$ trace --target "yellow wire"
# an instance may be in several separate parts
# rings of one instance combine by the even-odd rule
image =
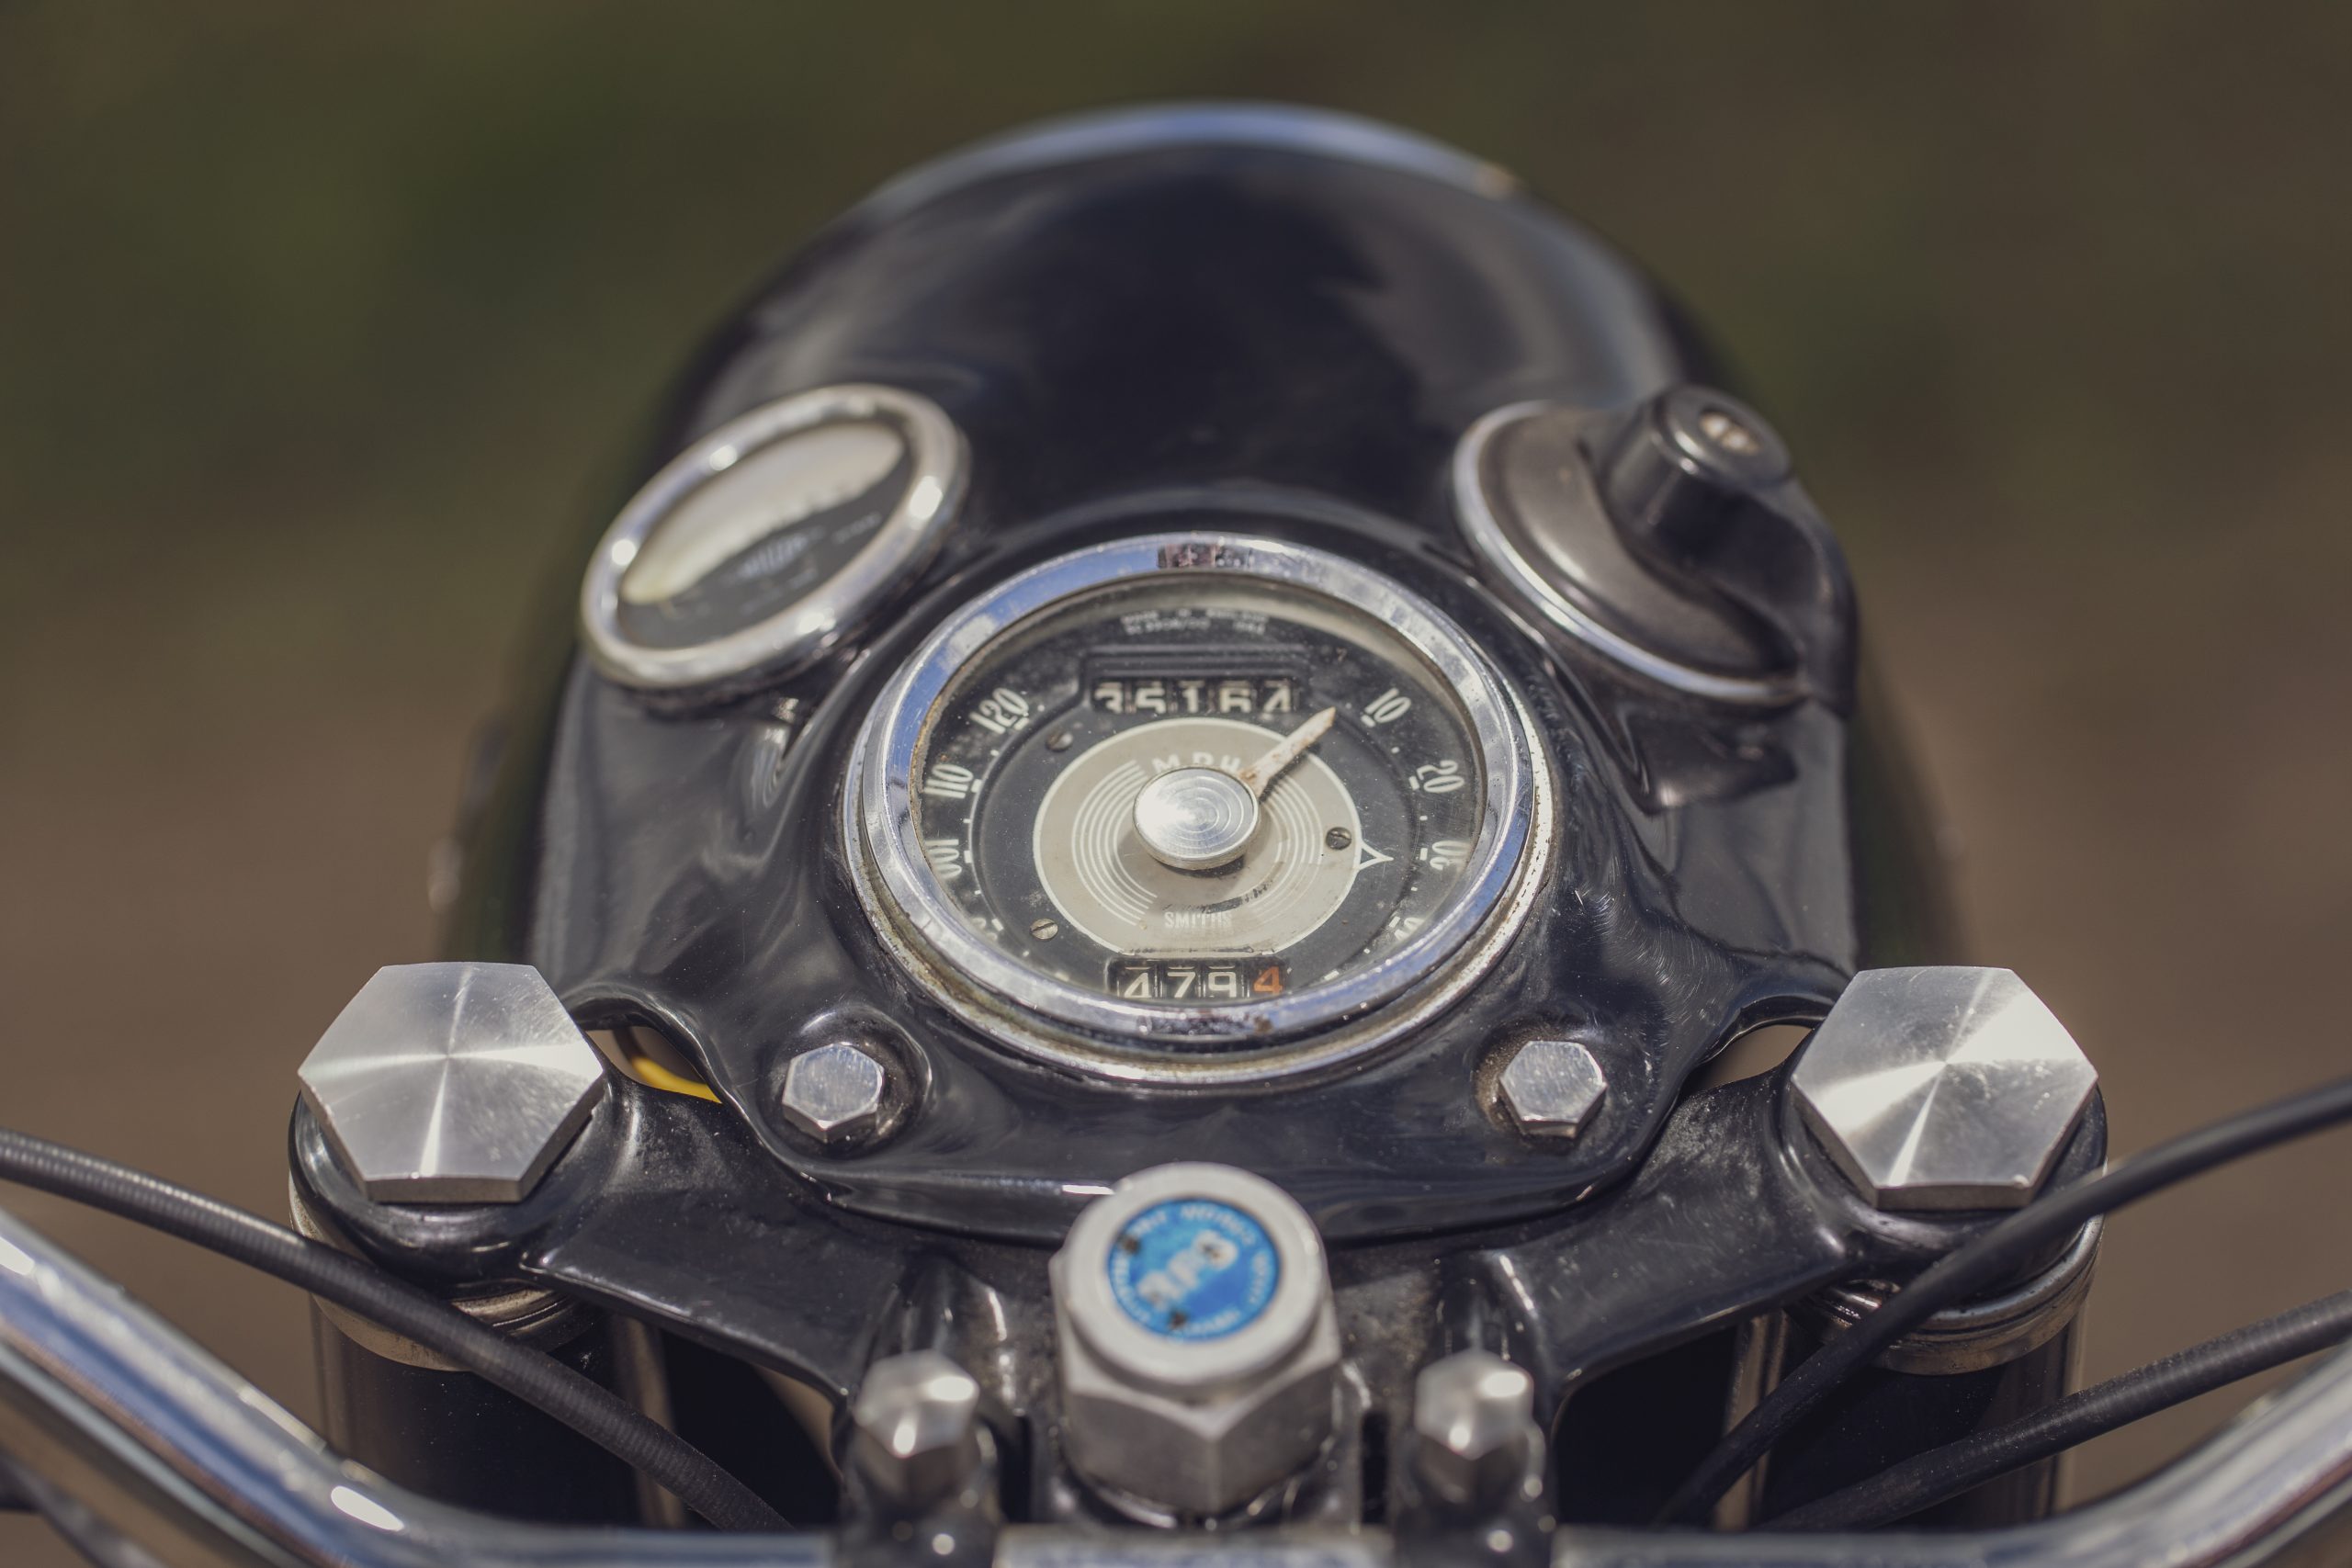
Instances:
[[[669,1092],[696,1097],[717,1103],[719,1097],[704,1081],[674,1072],[647,1055],[631,1053],[628,1060],[632,1074],[650,1087]]]

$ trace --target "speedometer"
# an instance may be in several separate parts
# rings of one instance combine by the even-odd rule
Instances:
[[[949,618],[883,697],[860,740],[846,825],[868,908],[934,992],[1001,1039],[1065,1060],[1139,1067],[1240,1056],[1325,1059],[1343,1043],[1322,1038],[1452,973],[1493,919],[1527,852],[1541,762],[1515,699],[1486,660],[1441,614],[1394,581],[1322,551],[1268,542],[1182,535],[1097,547],[1023,573]]]

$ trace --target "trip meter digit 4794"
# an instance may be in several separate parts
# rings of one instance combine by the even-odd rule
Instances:
[[[1513,695],[1442,615],[1390,579],[1295,545],[1182,535],[1098,547],[1035,568],[967,606],[942,626],[879,702],[859,746],[845,823],[867,907],[916,973],[956,1010],[1009,1043],[1099,1069],[1192,1071],[1318,1059],[1373,1038],[1380,1011],[1458,969],[1496,916],[1530,846],[1543,766]]]

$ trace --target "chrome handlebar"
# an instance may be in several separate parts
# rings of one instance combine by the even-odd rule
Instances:
[[[840,1553],[836,1538],[817,1531],[762,1536],[542,1526],[489,1517],[416,1496],[333,1452],[317,1434],[152,1313],[5,1210],[0,1212],[0,1450],[28,1479],[28,1489],[85,1551],[104,1562],[207,1568],[828,1568]],[[1564,1529],[1555,1537],[1553,1568],[2196,1568],[2340,1560],[2352,1495],[2352,1350],[2344,1350],[2161,1474],[2113,1498],[2036,1523],[1985,1533],[1842,1535],[1664,1533]],[[1402,1561],[1445,1559],[1443,1542],[1401,1540],[1385,1531],[1278,1530],[1214,1538],[1013,1526],[997,1542],[999,1568],[1389,1568]]]

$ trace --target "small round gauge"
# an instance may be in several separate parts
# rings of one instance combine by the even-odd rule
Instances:
[[[945,413],[928,400],[898,389],[846,384],[786,398],[728,422],[662,468],[622,510],[592,559],[582,591],[582,622],[593,658],[606,675],[631,686],[673,691],[782,673],[822,651],[869,615],[889,591],[919,570],[952,519],[964,477],[964,444]]]
[[[949,618],[884,695],[861,739],[846,821],[868,907],[941,998],[1003,1040],[1095,1066],[1105,1051],[1133,1058],[1329,1057],[1301,1038],[1360,1018],[1444,971],[1496,911],[1528,845],[1539,761],[1514,698],[1457,628],[1398,584],[1339,558],[1292,545],[1179,535],[1095,547],[1029,570]]]

